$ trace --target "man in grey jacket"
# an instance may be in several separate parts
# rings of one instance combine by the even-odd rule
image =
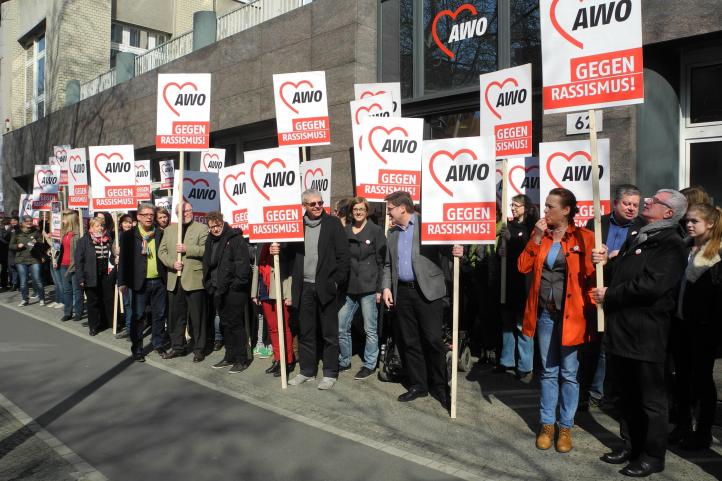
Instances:
[[[420,245],[421,217],[415,213],[411,197],[407,192],[398,191],[386,196],[387,212],[395,226],[389,230],[383,281],[383,299],[387,307],[395,309],[410,386],[409,390],[398,397],[399,402],[409,402],[421,397],[427,397],[430,391],[448,410],[449,397],[447,390],[445,351],[442,340],[443,308],[443,297],[448,294],[441,264],[449,259],[443,254],[444,246],[432,245]],[[463,246],[455,245],[451,254],[459,258],[463,253]]]

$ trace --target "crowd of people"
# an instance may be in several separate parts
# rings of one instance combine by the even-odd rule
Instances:
[[[107,212],[90,219],[83,235],[77,212],[64,211],[60,239],[50,238],[44,221],[36,228],[31,217],[5,219],[0,242],[3,265],[0,287],[20,290],[22,307],[32,300],[64,310],[62,320],[84,321],[92,337],[117,321],[121,337],[129,337],[132,359],[142,363],[148,351],[143,339],[150,333],[150,348],[165,360],[192,354],[192,362],[201,363],[212,350],[224,350],[223,358],[211,367],[237,374],[247,369],[255,355],[272,358],[265,373],[280,378],[283,356],[290,387],[318,380],[318,390],[332,390],[341,372],[351,370],[355,343],[362,362],[353,379],[360,381],[371,378],[380,366],[380,346],[389,335],[394,338],[403,367],[405,392],[397,397],[400,403],[431,395],[448,409],[450,403],[444,333],[448,316],[452,259],[458,256],[461,266],[461,323],[482,363],[491,364],[493,373],[512,373],[524,384],[538,376],[540,387],[538,448],[569,452],[577,410],[614,405],[620,415],[621,448],[600,457],[605,463],[626,464],[621,473],[638,478],[663,470],[668,443],[692,450],[711,446],[716,401],[713,371],[722,317],[721,211],[701,188],[661,189],[646,199],[635,185],[617,186],[610,213],[601,217],[602,248],[596,249],[592,221],[584,228],[576,226],[577,202],[572,191],[556,187],[542,199],[543,215],[528,196],[513,196],[510,221],[498,220],[496,245],[426,245],[420,241],[421,210],[403,190],[386,197],[385,212],[378,212],[362,197],[341,200],[329,214],[318,191],[308,190],[302,194],[304,242],[251,244],[217,212],[207,213],[206,224],[195,221],[191,204],[183,202],[178,224],[171,224],[168,210],[141,203],[134,215],[123,215],[116,224]],[[506,302],[500,303],[501,264],[506,263]],[[55,303],[46,298],[44,286],[49,277],[55,285]],[[597,285],[595,269],[604,268],[604,286]],[[598,330],[600,307],[604,314],[604,330]],[[278,305],[282,308],[283,332],[279,332]],[[34,296],[29,298],[29,276],[32,280]],[[668,433],[670,418],[676,426]]]

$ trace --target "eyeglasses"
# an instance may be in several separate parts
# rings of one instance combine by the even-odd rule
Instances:
[[[322,207],[324,203],[321,199],[321,201],[313,202],[306,202],[303,204],[309,207]]]
[[[510,205],[511,208],[517,208],[515,209],[524,208],[524,204],[520,204],[512,203]]]
[[[214,230],[222,228],[222,224],[218,224],[216,225],[208,225],[208,229],[210,230]]]
[[[147,217],[155,215],[152,213],[146,213],[144,214],[137,214],[137,217]]]
[[[393,206],[389,204],[388,206],[387,204],[387,213],[391,214],[390,213],[395,209],[401,206]]]
[[[367,209],[365,208],[356,208],[352,209],[352,212],[357,213],[363,213],[367,211]]]
[[[674,210],[670,205],[662,201],[655,197],[650,197],[652,198],[645,198],[644,200],[645,204],[660,204],[670,209]]]

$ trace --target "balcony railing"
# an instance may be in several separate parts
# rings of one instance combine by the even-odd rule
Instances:
[[[217,28],[216,41],[223,39],[260,24],[268,20],[296,9],[310,2],[310,0],[256,0],[217,18]],[[189,31],[137,56],[135,60],[135,77],[148,72],[192,52],[193,48],[193,32]],[[116,71],[113,69],[85,83],[80,85],[80,99],[83,100],[100,92],[116,85]]]

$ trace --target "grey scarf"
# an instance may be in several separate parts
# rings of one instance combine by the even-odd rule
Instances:
[[[641,228],[638,234],[632,243],[631,248],[641,244],[654,235],[663,230],[680,227],[678,221],[666,219],[650,223]]]

